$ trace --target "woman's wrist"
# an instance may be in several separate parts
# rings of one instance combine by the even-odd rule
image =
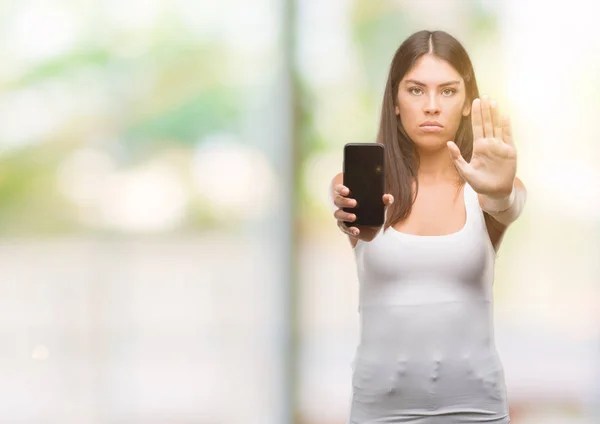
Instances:
[[[513,183],[513,189],[510,195],[499,199],[497,198],[492,198],[480,195],[480,201],[481,209],[492,217],[497,221],[506,226],[515,221],[521,214],[525,206],[527,195],[527,191],[522,185],[517,186]]]
[[[507,210],[514,204],[516,196],[516,188],[513,182],[512,190],[508,196],[498,197],[493,197],[486,195],[480,195],[480,203],[482,208],[485,212],[492,213],[499,213]]]

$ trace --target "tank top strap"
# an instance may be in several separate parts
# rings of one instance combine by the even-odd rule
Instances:
[[[486,227],[484,215],[480,205],[477,192],[467,183],[465,181],[464,194],[465,198],[465,202],[467,209],[468,219],[472,220],[472,224],[476,225],[479,229],[486,229]]]

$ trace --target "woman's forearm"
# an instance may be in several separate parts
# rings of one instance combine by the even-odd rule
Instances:
[[[508,196],[499,197],[495,197],[479,194],[479,200],[482,210],[488,213],[493,218],[500,223],[506,226],[515,221],[521,214],[524,208],[527,196],[527,190],[521,181],[517,178],[515,178],[513,189]]]

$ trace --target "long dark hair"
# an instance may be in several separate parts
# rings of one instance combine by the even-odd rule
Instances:
[[[472,101],[479,97],[479,93],[471,61],[466,51],[459,41],[444,31],[429,31],[425,30],[413,34],[402,43],[395,53],[390,68],[383,99],[380,124],[377,142],[385,146],[386,155],[385,162],[386,192],[394,196],[395,201],[388,209],[384,230],[408,217],[414,201],[412,186],[414,181],[418,192],[417,170],[419,166],[419,158],[415,145],[406,132],[399,117],[395,114],[395,109],[399,85],[403,77],[423,54],[431,53],[450,64],[463,78],[466,90],[466,102]],[[473,147],[473,137],[471,123],[471,114],[463,116],[454,140],[466,161],[470,161]]]

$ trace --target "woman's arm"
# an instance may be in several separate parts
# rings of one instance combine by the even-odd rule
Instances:
[[[499,249],[502,240],[508,226],[520,216],[526,202],[527,194],[527,190],[523,183],[519,178],[515,177],[514,188],[512,193],[504,198],[496,199],[480,194],[478,196],[480,205],[485,214],[486,225],[490,239],[496,251]]]
[[[473,101],[471,112],[472,117],[473,145],[472,154],[469,163],[464,159],[458,146],[453,142],[448,142],[449,152],[460,175],[478,194],[479,202],[485,214],[488,231],[496,250],[507,227],[518,218],[522,211],[527,197],[527,192],[522,182],[516,177],[517,165],[517,153],[508,116],[501,118],[497,104],[485,97]]]

